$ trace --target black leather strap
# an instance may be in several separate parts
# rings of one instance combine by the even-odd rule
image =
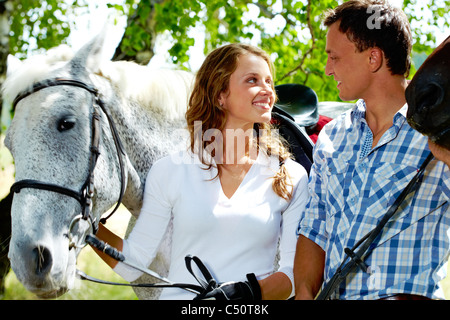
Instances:
[[[174,283],[169,281],[166,283],[158,283],[138,284],[122,283],[112,282],[98,279],[90,276],[79,270],[77,270],[77,274],[81,279],[103,284],[123,286],[155,288],[169,288],[171,287],[184,289],[199,294],[203,293],[205,290],[203,281],[201,282],[196,278],[200,285],[181,283]],[[126,262],[123,254],[115,248],[107,244],[103,241],[92,235],[86,235],[86,242],[95,248],[103,252],[118,261],[120,261],[132,267],[134,266]],[[192,259],[199,267],[206,276],[212,278],[209,272],[200,260],[196,257],[190,258],[186,257],[187,265],[190,272],[192,273],[191,263]],[[153,271],[151,276],[158,276]],[[160,280],[164,277],[159,276]]]
[[[31,88],[27,90],[20,93],[14,100],[12,104],[13,109],[15,109],[16,105],[23,99],[36,92],[46,88],[55,86],[64,85],[74,86],[82,88],[90,92],[95,95],[99,94],[98,93],[97,89],[94,87],[77,80],[71,79],[67,79],[57,78],[55,79],[45,80],[34,84]]]
[[[82,205],[84,205],[84,201],[81,193],[70,189],[53,184],[48,183],[44,183],[39,181],[29,179],[25,179],[17,182],[12,185],[10,191],[13,193],[19,193],[23,188],[27,188],[40,189],[54,192],[69,196],[75,199]]]
[[[206,292],[214,288],[218,285],[216,281],[211,274],[207,268],[199,258],[195,256],[189,255],[188,254],[185,258],[185,263],[188,270]],[[200,271],[203,277],[203,279],[198,277],[192,268],[192,261],[196,264]]]
[[[77,276],[82,280],[86,280],[97,283],[102,284],[112,285],[119,286],[138,287],[145,288],[174,288],[189,289],[200,292],[204,289],[197,285],[181,283],[144,283],[140,284],[111,282],[92,277],[81,271],[77,269]]]
[[[246,275],[247,278],[252,290],[253,298],[255,300],[262,300],[262,295],[261,288],[255,274],[254,273],[250,273]]]

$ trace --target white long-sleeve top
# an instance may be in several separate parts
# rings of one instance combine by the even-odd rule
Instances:
[[[272,188],[272,178],[279,169],[278,157],[269,157],[261,151],[236,192],[228,199],[223,192],[219,178],[215,178],[217,174],[217,169],[206,170],[197,157],[189,153],[182,152],[164,158],[154,163],[148,175],[144,193],[143,206],[135,226],[123,244],[123,253],[127,260],[146,267],[152,262],[173,214],[173,227],[171,261],[168,277],[173,282],[198,284],[186,268],[184,259],[187,254],[198,256],[204,263],[218,282],[237,281],[246,281],[246,273],[254,273],[259,280],[274,273],[274,262],[279,248],[280,258],[278,271],[285,273],[291,280],[293,289],[293,264],[297,239],[296,230],[300,217],[303,213],[308,196],[307,183],[308,178],[305,169],[297,163],[289,159],[285,164],[294,186],[293,198],[289,202],[275,194]],[[195,295],[179,288],[165,288],[162,293],[160,299],[192,299]],[[142,273],[119,262],[114,270],[127,281],[135,281]]]

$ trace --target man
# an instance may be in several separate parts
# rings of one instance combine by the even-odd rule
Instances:
[[[404,93],[410,66],[411,36],[409,24],[403,12],[382,1],[349,1],[328,12],[324,22],[328,29],[326,50],[328,54],[326,74],[335,78],[342,100],[358,100],[354,108],[326,125],[320,134],[314,153],[314,164],[311,170],[309,189],[310,199],[304,215],[299,224],[296,259],[294,267],[297,299],[313,299],[319,291],[333,276],[339,266],[346,257],[345,248],[351,248],[370,231],[375,227],[430,153],[426,137],[413,130],[406,121],[407,106]],[[448,166],[436,159],[427,166],[422,183],[415,193],[410,193],[402,203],[397,213],[387,225],[364,261],[368,267],[365,272],[359,267],[349,274],[332,294],[331,299],[414,299],[443,298],[438,289],[438,283],[443,277],[444,265],[448,260],[450,216],[448,200],[450,196],[450,178]]]

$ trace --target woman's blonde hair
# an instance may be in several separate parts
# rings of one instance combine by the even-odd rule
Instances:
[[[197,153],[198,143],[202,142],[201,147],[203,151],[211,142],[202,140],[205,131],[212,129],[223,131],[227,120],[227,112],[219,103],[220,94],[229,90],[230,77],[237,68],[240,55],[252,54],[263,58],[268,64],[271,74],[274,75],[274,68],[269,56],[266,52],[254,46],[243,44],[229,44],[212,51],[206,58],[196,76],[195,84],[189,102],[186,117],[190,139],[190,148],[193,153]],[[277,134],[278,130],[273,130],[273,126],[268,123],[256,123],[255,128],[258,150],[265,152],[269,155],[279,155],[280,167],[273,177],[273,189],[276,194],[289,201],[292,196],[292,184],[284,164],[285,160],[292,157],[284,143],[284,139]],[[205,158],[201,152],[198,157],[209,170],[214,165],[209,161],[210,157]],[[221,170],[220,164],[217,164],[218,176]],[[194,125],[200,121],[201,126]],[[257,134],[264,131],[263,135]],[[272,89],[275,90],[272,82]]]

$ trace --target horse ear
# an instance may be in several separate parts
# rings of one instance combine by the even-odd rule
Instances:
[[[104,49],[103,51],[107,30],[106,26],[100,34],[99,34],[89,42],[82,47],[75,55],[70,63],[72,71],[72,73],[77,74],[84,73],[87,71],[88,74],[95,73],[99,70],[101,63],[103,60]]]
[[[7,76],[9,76],[19,69],[23,63],[21,60],[14,56],[9,54],[7,57]]]

